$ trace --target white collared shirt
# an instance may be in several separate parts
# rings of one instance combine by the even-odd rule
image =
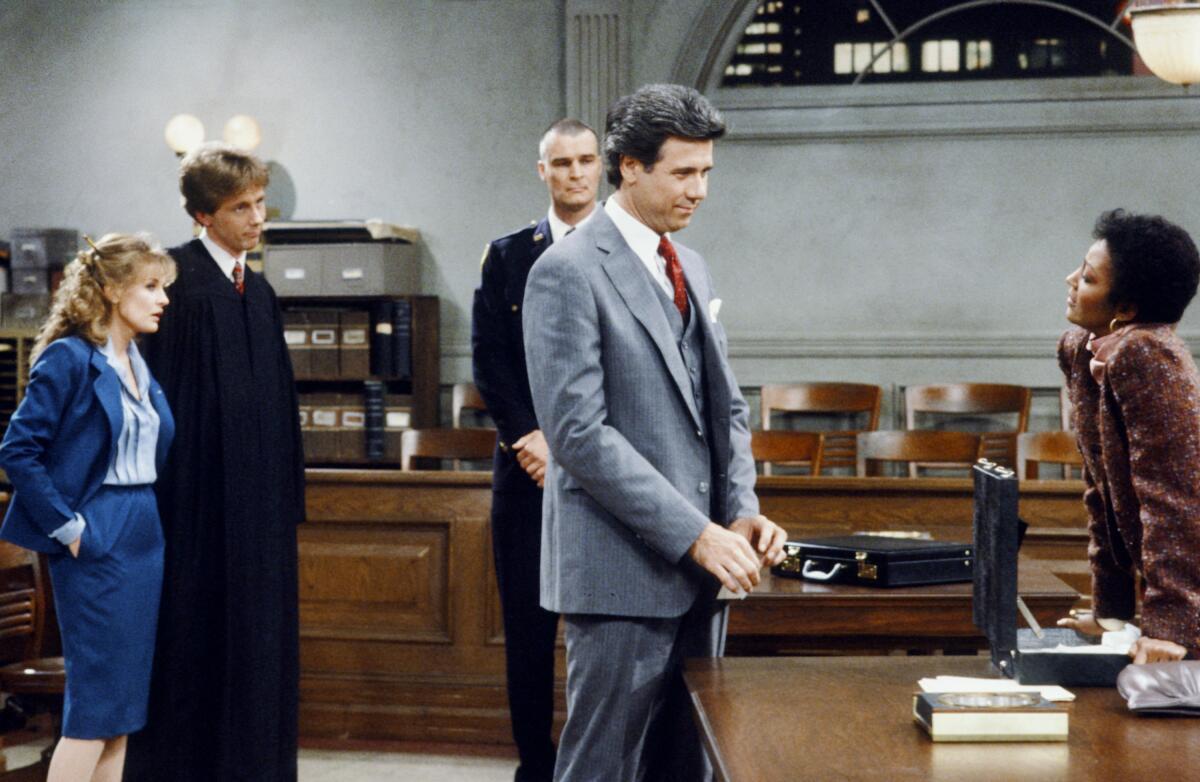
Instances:
[[[661,238],[659,234],[638,220],[621,207],[616,198],[610,196],[604,204],[605,210],[626,242],[646,267],[652,276],[669,297],[674,298],[674,288],[666,272],[666,260],[657,252]],[[669,239],[669,234],[664,234]]]
[[[552,241],[559,241],[564,238],[571,230],[580,228],[584,225],[595,215],[596,211],[595,207],[589,212],[587,216],[573,226],[568,224],[560,218],[559,218],[554,209],[552,204],[547,215]]]
[[[244,274],[246,259],[246,251],[235,257],[209,237],[206,230],[202,230],[199,238],[219,267],[226,278],[232,283],[233,279],[233,272],[235,263],[240,263]]]

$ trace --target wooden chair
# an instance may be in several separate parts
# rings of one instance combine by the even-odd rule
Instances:
[[[997,463],[1012,467],[1016,464],[1016,435],[1027,430],[1032,392],[1024,386],[1002,384],[958,383],[907,387],[905,394],[906,428],[911,430],[918,429],[917,417],[921,414],[975,415],[1015,414],[1015,428],[1002,431],[987,431],[979,433],[983,443],[981,455]]]
[[[460,429],[411,429],[403,432],[401,442],[401,465],[403,470],[414,470],[414,459],[440,460],[444,459],[478,461],[486,461],[491,459],[495,447],[497,434],[494,429],[476,428],[462,428]]]
[[[857,439],[857,472],[858,476],[881,475],[882,462],[896,462],[921,463],[921,467],[959,467],[968,468],[980,457],[981,439],[978,434],[968,432],[927,430],[905,430],[901,431],[880,431],[859,433]]]
[[[772,430],[772,417],[775,412],[788,413],[831,414],[865,416],[865,421],[861,429],[849,429],[823,432],[822,468],[836,469],[841,468],[853,469],[856,465],[856,436],[858,432],[875,430],[878,426],[882,394],[880,386],[854,383],[814,382],[813,383],[769,384],[761,387],[761,428],[765,431]]]
[[[52,715],[54,738],[59,734],[65,684],[65,669],[62,657],[43,657],[50,597],[49,573],[42,557],[8,542],[0,541],[0,664],[0,690],[13,706],[19,702],[21,712],[27,715],[39,712],[48,712]],[[0,775],[0,779],[44,778],[54,746],[53,741],[39,763]]]
[[[1082,459],[1074,434],[1066,431],[1046,431],[1033,433],[1023,433],[1018,436],[1018,462],[1022,467],[1021,471],[1026,479],[1039,479],[1039,465],[1044,462],[1062,465],[1062,478],[1071,478],[1071,467],[1082,468]]]
[[[823,439],[822,433],[779,430],[772,431],[751,431],[751,448],[754,461],[763,463],[763,475],[771,475],[772,464],[792,466],[807,466],[809,475],[820,475],[822,461]]]
[[[486,403],[474,383],[464,382],[453,385],[452,395],[452,420],[454,429],[463,428],[462,419],[462,414],[464,410],[474,413],[476,417],[488,415]]]

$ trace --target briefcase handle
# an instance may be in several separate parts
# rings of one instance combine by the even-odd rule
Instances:
[[[826,581],[830,580],[840,572],[845,566],[843,563],[835,563],[832,569],[827,572],[817,570],[813,560],[806,560],[803,565],[802,576],[809,579],[817,581]]]

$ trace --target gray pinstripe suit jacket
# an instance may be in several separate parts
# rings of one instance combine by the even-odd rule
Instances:
[[[543,504],[541,604],[555,612],[643,617],[679,617],[691,606],[702,587],[715,588],[716,581],[693,564],[686,552],[710,519],[722,524],[758,512],[745,403],[726,360],[727,338],[721,325],[710,318],[711,278],[701,256],[676,244],[688,284],[693,316],[704,333],[708,422],[700,420],[686,369],[648,272],[602,208],[591,221],[542,255],[528,276],[523,320],[526,357],[536,416],[552,451]]]

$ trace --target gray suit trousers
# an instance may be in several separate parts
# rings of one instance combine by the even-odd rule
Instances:
[[[682,660],[692,657],[714,657],[723,654],[727,609],[705,590],[686,614],[672,618],[644,618],[577,614],[564,616],[567,653],[567,721],[562,732],[554,778],[556,782],[709,782],[713,775],[696,728],[682,676]]]

